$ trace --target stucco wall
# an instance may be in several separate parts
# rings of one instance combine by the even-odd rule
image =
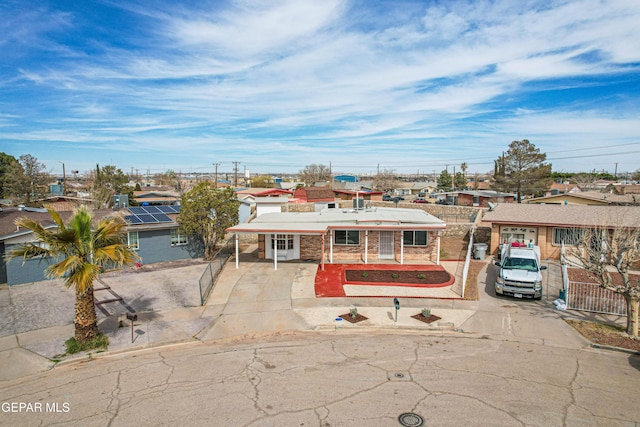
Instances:
[[[199,249],[193,247],[193,244],[189,245],[171,246],[171,241],[170,230],[166,229],[157,230],[138,231],[139,241],[139,248],[137,251],[138,255],[142,258],[142,262],[145,264],[167,261],[181,260],[194,258],[202,256],[202,252],[198,253]]]
[[[40,281],[48,279],[47,278],[44,273],[45,268],[49,266],[52,262],[51,261],[36,259],[32,259],[24,261],[20,258],[14,258],[6,263],[7,280],[5,281],[10,285],[15,285]],[[5,250],[9,251],[18,247],[20,245],[7,245]]]

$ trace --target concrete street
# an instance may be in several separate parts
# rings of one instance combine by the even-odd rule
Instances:
[[[56,366],[50,359],[74,329],[59,306],[48,316],[47,307],[62,303],[73,294],[52,283],[44,303],[37,298],[39,289],[32,287],[0,291],[0,308],[12,317],[2,316],[0,346],[0,425],[143,425],[336,426],[362,424],[377,426],[417,425],[420,416],[426,425],[638,425],[637,385],[640,378],[640,356],[623,352],[593,348],[562,320],[562,316],[599,317],[553,310],[559,282],[557,266],[550,264],[546,280],[551,285],[542,301],[525,301],[495,297],[492,289],[494,269],[489,263],[479,277],[480,301],[402,299],[397,321],[389,298],[357,298],[315,299],[311,283],[317,266],[311,263],[281,263],[276,274],[272,265],[245,256],[239,270],[228,264],[205,307],[201,307],[193,286],[204,266],[197,265],[104,278],[104,282],[140,315],[131,344],[131,327],[116,325],[123,303],[104,304],[111,316],[100,314],[102,330],[110,336],[109,352],[64,360]],[[369,319],[358,324],[338,323],[334,319],[354,305]],[[429,326],[409,317],[428,305],[443,321]],[[162,283],[161,291],[147,288]]]

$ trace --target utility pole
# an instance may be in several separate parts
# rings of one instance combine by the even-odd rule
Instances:
[[[62,162],[58,162],[62,164],[63,172],[62,188],[62,192],[63,196],[66,195],[66,177],[65,164]],[[616,164],[617,166],[617,163]]]
[[[215,188],[218,188],[218,168],[221,163],[213,163],[213,165],[215,168],[215,175],[214,182]]]
[[[237,187],[238,177],[238,164],[241,162],[235,161],[234,162],[234,187]]]
[[[615,165],[614,178],[618,179],[617,178],[617,172],[618,162],[615,162]]]

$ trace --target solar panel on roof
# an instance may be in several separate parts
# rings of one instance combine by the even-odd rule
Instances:
[[[150,214],[140,214],[136,216],[141,220],[142,223],[157,223],[158,221]]]
[[[128,208],[130,212],[136,215],[141,214],[142,214],[146,213],[144,209],[145,208],[139,207],[130,207]]]
[[[142,222],[137,216],[133,215],[128,215],[123,218],[126,220],[126,221],[132,224],[142,223]]]
[[[172,206],[164,205],[160,206],[158,206],[158,209],[162,212],[166,214],[167,213],[173,213],[174,211],[173,212]]]
[[[156,214],[152,214],[152,215],[157,221],[158,222],[172,222],[172,221],[166,214],[162,213],[154,213]]]
[[[161,212],[159,208],[155,206],[148,206],[144,207],[145,211],[150,214],[159,213]]]

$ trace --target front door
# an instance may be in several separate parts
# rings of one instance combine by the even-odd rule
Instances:
[[[379,242],[379,259],[394,259],[394,235],[393,231],[380,231]]]

